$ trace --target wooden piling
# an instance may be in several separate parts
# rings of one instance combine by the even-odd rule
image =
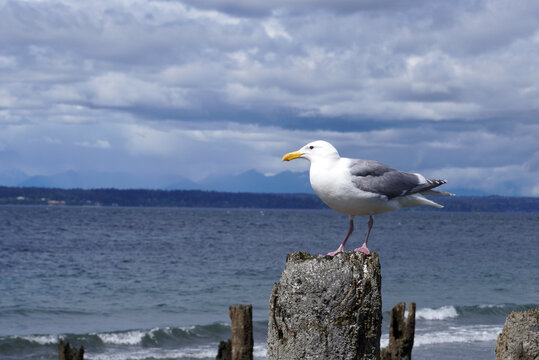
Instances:
[[[300,252],[288,254],[285,268],[278,283],[274,285],[270,299],[267,360],[380,360],[380,342],[382,319],[381,286],[381,271],[378,254],[372,252],[368,257],[362,253],[350,251],[332,256],[319,257]]]
[[[236,307],[232,305],[229,309],[231,321],[231,348],[232,360],[253,360],[253,337],[252,314],[252,305],[239,305]]]
[[[219,345],[218,354],[215,360],[253,360],[253,349],[254,345],[253,338],[252,311],[252,305],[240,305],[236,306],[230,306],[229,311],[231,322],[231,339],[227,341],[221,341]]]
[[[61,360],[83,360],[84,358],[84,348],[81,346],[79,350],[70,347],[69,343],[64,344],[63,340],[61,340],[58,346],[58,359]]]
[[[415,329],[415,316],[416,304],[412,302],[409,304],[407,320],[404,319],[406,303],[399,303],[391,310],[390,319],[389,341],[389,345],[381,351],[381,360],[411,360],[411,355],[413,346]]]
[[[226,341],[222,341],[219,343],[218,352],[216,359],[217,360],[231,360],[231,342],[232,341],[228,340]]]

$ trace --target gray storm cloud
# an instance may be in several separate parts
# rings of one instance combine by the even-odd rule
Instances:
[[[284,1],[266,2],[209,0],[178,2],[174,1],[0,1],[0,157],[3,170],[15,168],[31,173],[84,169],[125,167],[125,172],[138,167],[145,160],[153,173],[177,173],[190,178],[255,169],[266,174],[284,170],[278,160],[281,152],[321,137],[356,156],[378,159],[400,168],[438,170],[459,169],[458,185],[508,194],[507,182],[517,182],[518,194],[538,195],[539,185],[532,175],[537,155],[539,88],[534,79],[539,79],[539,4],[533,1],[455,1]],[[479,171],[485,176],[496,172],[487,185],[476,181]]]

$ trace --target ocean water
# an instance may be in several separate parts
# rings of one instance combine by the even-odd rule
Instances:
[[[0,360],[57,359],[57,343],[61,338],[76,347],[84,345],[86,359],[215,359],[218,341],[230,338],[228,307],[234,304],[253,304],[255,359],[265,359],[268,304],[273,283],[279,279],[288,252],[301,251],[317,254],[336,249],[347,231],[348,217],[328,210],[285,210],[4,206],[0,210]],[[370,250],[380,253],[384,317],[382,345],[387,345],[389,311],[398,302],[417,302],[417,315],[413,359],[493,359],[496,339],[510,310],[530,309],[539,305],[539,213],[453,213],[442,210],[422,212],[404,211],[377,216],[369,244]],[[349,249],[359,246],[365,233],[366,219],[356,218],[356,231],[349,242]]]

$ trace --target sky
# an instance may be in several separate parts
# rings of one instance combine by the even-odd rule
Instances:
[[[282,155],[318,138],[331,142],[343,156],[377,160],[395,168],[449,180],[446,189],[466,189],[487,194],[539,196],[539,3],[535,0],[502,1],[498,0],[439,1],[435,0],[275,0],[271,1],[229,0],[144,1],[140,0],[45,1],[0,0],[0,171],[18,169],[30,175],[48,175],[69,170],[182,176],[196,182],[209,176],[235,175],[252,169],[270,176],[285,171],[302,172],[308,170],[308,161],[281,162]]]

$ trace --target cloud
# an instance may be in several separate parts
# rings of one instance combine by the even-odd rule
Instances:
[[[110,143],[106,140],[97,140],[94,142],[90,142],[86,141],[80,142],[76,142],[75,145],[76,145],[89,148],[106,149],[110,149],[111,147]]]
[[[271,20],[266,21],[262,24],[268,36],[273,39],[282,38],[286,39],[287,40],[292,41],[292,38],[279,22],[274,19],[269,19]]]
[[[489,194],[495,194],[499,188],[505,188],[505,195],[519,196],[523,195],[528,196],[537,196],[537,188],[539,184],[522,166],[515,165],[511,166],[495,167],[447,168],[437,170],[438,174],[445,178],[451,179],[451,188],[466,189],[469,191],[476,191]]]
[[[310,140],[323,138],[334,142],[344,155],[377,159],[404,170],[427,170],[460,169],[458,182],[496,192],[531,194],[534,186],[527,178],[537,167],[539,88],[532,80],[538,77],[539,39],[539,4],[530,0],[509,4],[502,0],[458,1],[305,1],[301,0],[263,2],[236,0],[164,1],[4,1],[0,3],[0,77],[0,157],[4,168],[19,166],[29,173],[60,171],[80,166],[102,170],[121,168],[174,173],[195,179],[215,173],[235,173],[251,169],[272,174],[286,169],[280,161],[281,152],[297,148]],[[476,183],[478,173],[488,180],[490,170],[499,179]],[[305,170],[305,164],[293,169]]]
[[[245,0],[187,0],[185,2],[196,8],[205,9],[212,9],[235,16],[246,17],[262,17],[281,12],[302,13],[310,13],[314,11],[328,11],[332,13],[346,13],[364,11],[394,11],[416,6],[424,1],[372,0],[337,0],[329,2],[322,0],[294,0],[290,1],[276,0],[269,2],[256,2]]]
[[[398,2],[342,1],[329,6],[326,2],[315,2],[315,10],[308,11],[307,2],[275,3],[270,8],[302,8],[300,15],[263,10],[269,6],[238,1],[208,1],[187,7],[178,2],[134,2],[130,7],[121,2],[94,2],[82,5],[68,2],[54,7],[49,3],[19,3],[8,1],[4,7],[5,41],[11,43],[10,52],[3,62],[17,69],[16,73],[41,84],[45,91],[68,94],[65,99],[97,107],[116,106],[135,111],[137,107],[174,110],[191,104],[191,112],[200,115],[210,108],[224,104],[238,111],[250,106],[291,109],[297,117],[305,114],[335,118],[350,116],[358,119],[421,119],[442,120],[483,118],[507,110],[537,112],[537,89],[529,81],[529,73],[534,71],[532,57],[536,53],[535,38],[538,21],[533,15],[538,11],[530,2],[507,8],[498,2],[482,2],[476,7],[459,6],[450,9],[442,2],[418,3],[395,14]],[[268,14],[265,19],[235,17],[223,10],[234,7]],[[16,13],[34,15],[40,30],[37,34]],[[18,77],[7,83],[11,91],[22,93]],[[362,10],[377,8],[376,17]],[[353,7],[355,11],[343,13],[336,10]],[[530,56],[518,56],[525,48]]]
[[[186,106],[186,102],[182,93],[182,89],[169,86],[160,86],[155,81],[142,80],[128,74],[120,73],[107,73],[91,79],[82,87],[81,91],[85,96],[85,100],[95,107],[132,107],[141,106],[164,107],[174,108]]]

